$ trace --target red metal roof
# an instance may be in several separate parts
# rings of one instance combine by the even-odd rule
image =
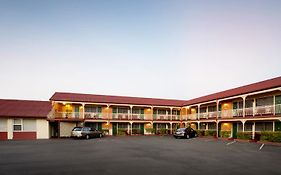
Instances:
[[[238,95],[254,92],[263,90],[276,87],[281,87],[281,77],[271,79],[267,80],[232,89],[216,93],[201,97],[189,100],[176,100],[164,99],[146,98],[136,97],[114,96],[103,95],[83,94],[74,93],[56,92],[49,100],[56,101],[82,102],[104,103],[127,104],[145,105],[164,106],[178,106],[178,107],[195,104],[214,100],[219,99],[225,98]]]
[[[225,98],[249,93],[263,90],[277,87],[281,87],[281,76],[276,78],[275,78],[259,82],[243,86],[240,87],[227,90],[201,97],[193,99],[190,100],[183,104],[185,105],[189,105],[196,104],[209,101]]]
[[[41,101],[21,100],[14,100],[0,99],[0,117],[31,117],[42,118],[46,118],[52,107],[50,102],[48,101]]]
[[[56,92],[50,99],[50,100],[55,101],[60,101],[79,102],[83,102],[104,103],[124,104],[141,105],[145,105],[164,106],[180,106],[186,101],[181,100],[163,99],[149,98],[135,97],[115,96],[104,95],[84,94],[72,93]]]

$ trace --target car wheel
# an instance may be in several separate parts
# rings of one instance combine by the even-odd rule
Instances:
[[[199,135],[196,133],[195,132],[194,137],[197,137]]]
[[[84,137],[88,140],[90,138],[89,135],[87,135]]]
[[[99,138],[102,138],[102,134],[99,134]]]
[[[188,133],[186,136],[186,139],[189,139],[190,137]]]

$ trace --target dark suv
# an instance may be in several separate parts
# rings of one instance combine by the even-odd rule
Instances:
[[[90,127],[77,127],[73,128],[73,129],[71,133],[71,137],[78,138],[87,138],[85,139],[94,138],[99,138],[103,137],[103,133],[102,132],[97,130]]]
[[[174,132],[174,137],[177,138],[188,138],[195,137],[197,136],[197,132],[191,128],[190,127],[188,128],[181,128],[177,129],[175,133]]]

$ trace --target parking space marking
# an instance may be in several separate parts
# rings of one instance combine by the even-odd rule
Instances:
[[[262,144],[259,149],[260,151],[264,146],[264,144]]]
[[[235,143],[237,141],[233,141],[228,143],[225,145],[229,145]]]

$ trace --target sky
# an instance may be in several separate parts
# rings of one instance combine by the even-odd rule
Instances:
[[[140,0],[136,1],[128,0],[80,0],[50,0],[46,1],[30,0],[0,0],[0,98],[9,99],[22,99],[47,100],[56,92],[67,92],[159,98],[181,99],[186,100],[228,89],[281,76],[281,0],[237,0],[233,1],[217,0],[208,1],[184,0]]]

